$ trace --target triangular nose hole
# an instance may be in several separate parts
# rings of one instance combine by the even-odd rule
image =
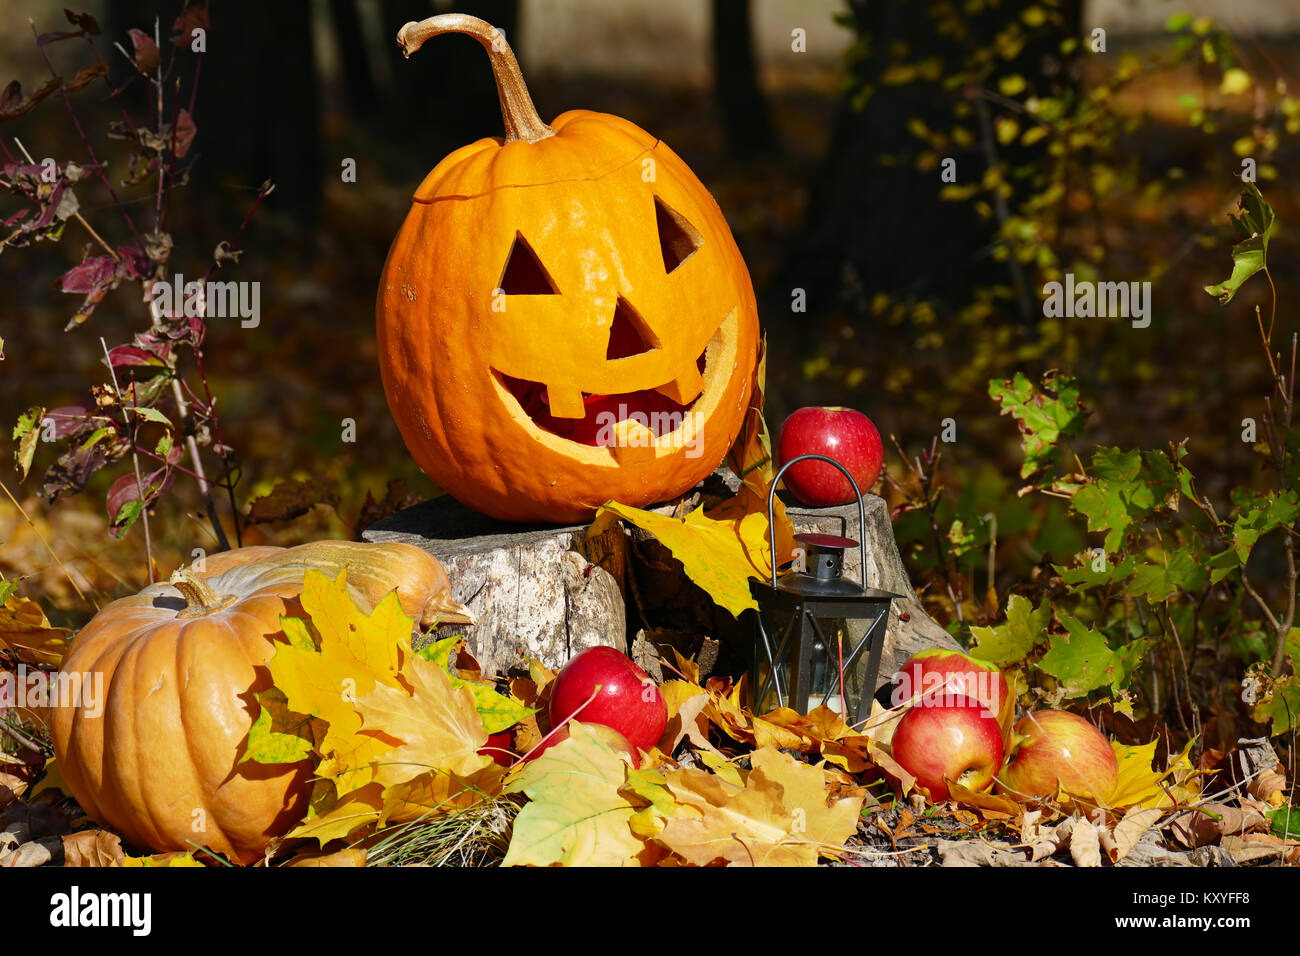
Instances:
[[[533,250],[521,234],[517,232],[505,264],[499,285],[502,292],[508,295],[529,295],[558,294],[558,290]]]
[[[655,210],[662,255],[666,273],[671,273],[696,251],[703,243],[703,239],[699,232],[679,213],[655,196]]]
[[[619,295],[611,327],[606,358],[612,360],[629,357],[660,348],[660,340],[625,298]]]

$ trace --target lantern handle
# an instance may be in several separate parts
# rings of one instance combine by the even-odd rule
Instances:
[[[775,587],[777,580],[776,535],[774,519],[774,501],[777,485],[785,471],[792,465],[805,460],[817,460],[833,465],[847,478],[857,499],[859,514],[859,540],[861,588],[866,591],[866,568],[864,540],[865,536],[865,507],[863,497],[855,480],[846,468],[837,461],[827,456],[816,454],[804,454],[790,460],[780,467],[772,481],[768,497],[767,508],[771,543],[770,552],[771,556],[772,586]]]

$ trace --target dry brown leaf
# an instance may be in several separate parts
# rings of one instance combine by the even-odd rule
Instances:
[[[1100,847],[1099,831],[1095,824],[1084,818],[1076,818],[1070,831],[1070,849],[1071,857],[1076,865],[1082,867],[1100,867],[1102,858]]]
[[[1021,813],[1021,805],[1006,797],[990,792],[979,792],[971,790],[953,781],[948,781],[950,797],[961,804],[978,809],[986,819],[1014,819]]]
[[[1235,862],[1239,864],[1262,861],[1286,856],[1291,845],[1269,834],[1230,835],[1222,836],[1220,844],[1231,856]]]
[[[29,664],[38,664],[56,668],[60,665],[67,647],[67,629],[52,627],[41,608],[35,602],[12,593],[0,606],[0,648],[8,647],[19,660]]]
[[[702,713],[711,704],[712,699],[708,693],[701,691],[679,702],[674,700],[676,710],[668,721],[660,748],[666,754],[671,755],[682,741],[686,740],[696,747],[706,752],[717,754],[716,748],[709,742],[706,730],[700,726]],[[671,681],[662,686],[667,687],[671,684],[690,686],[681,681]]]
[[[1145,832],[1159,820],[1164,813],[1159,809],[1155,808],[1131,807],[1115,826],[1113,832],[1115,848],[1111,855],[1111,861],[1117,863],[1126,857]]]
[[[1026,830],[1022,828],[1022,837],[1031,862],[1037,862],[1050,858],[1068,845],[1072,828],[1072,821],[1067,820],[1055,825],[1046,825],[1035,823],[1028,828],[1029,837],[1024,837]]]
[[[120,838],[112,832],[100,829],[93,829],[62,835],[64,858],[64,865],[68,867],[122,867],[125,855]]]
[[[1222,804],[1205,804],[1200,807],[1177,812],[1169,818],[1165,825],[1172,838],[1181,845],[1192,849],[1213,843],[1223,836],[1240,834],[1255,827],[1267,826],[1267,818],[1258,809],[1234,807]]]
[[[1250,781],[1247,787],[1248,793],[1254,798],[1268,804],[1273,808],[1281,807],[1285,802],[1285,792],[1287,788],[1287,783],[1285,775],[1277,770],[1262,772]]]
[[[1037,839],[1039,824],[1042,813],[1041,809],[1030,810],[1022,805],[1020,817],[1017,824],[1023,842],[1032,843]]]
[[[1108,861],[1114,862],[1118,851],[1118,845],[1110,828],[1106,812],[1101,809],[1093,810],[1091,818],[1097,829],[1100,849]]]
[[[969,840],[939,840],[936,846],[940,859],[940,865],[946,867],[975,867],[980,866],[1013,867],[1032,865],[1037,861],[1027,859],[1013,847],[1007,844],[967,839]]]
[[[973,867],[998,865],[1000,853],[1006,852],[982,842],[974,840],[940,840],[937,845],[941,867]]]

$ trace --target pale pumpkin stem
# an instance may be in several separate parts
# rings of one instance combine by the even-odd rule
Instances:
[[[188,568],[182,568],[175,571],[168,582],[179,590],[186,601],[186,608],[179,613],[180,617],[189,618],[200,617],[222,609],[233,603],[237,598],[233,595],[218,595],[206,581]]]
[[[463,14],[450,13],[434,16],[419,22],[407,22],[397,34],[397,41],[406,57],[417,51],[428,38],[445,33],[460,33],[475,37],[489,54],[502,110],[507,142],[521,140],[533,143],[554,135],[556,131],[540,118],[525,84],[516,58],[501,31],[479,18]]]

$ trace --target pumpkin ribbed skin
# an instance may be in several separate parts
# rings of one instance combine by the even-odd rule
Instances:
[[[305,813],[311,767],[307,762],[285,767],[236,762],[257,710],[253,695],[271,685],[265,664],[273,654],[282,614],[301,614],[290,588],[283,585],[247,595],[226,609],[191,621],[177,619],[184,599],[144,594],[120,600],[104,609],[78,636],[60,674],[103,675],[103,714],[94,717],[85,707],[52,708],[56,760],[69,790],[89,816],[109,824],[133,844],[159,851],[192,849],[191,841],[246,865],[258,859],[270,839],[291,827]]]
[[[559,115],[543,139],[480,140],[449,155],[426,178],[390,251],[377,298],[379,356],[388,403],[408,448],[425,473],[464,504],[500,519],[524,521],[578,521],[608,499],[639,506],[681,495],[713,471],[736,438],[748,407],[758,348],[758,309],[747,269],[718,205],[685,163],[664,143],[620,117],[580,110]],[[680,429],[649,436],[624,423],[614,441],[584,444],[540,423],[512,389],[511,382],[534,383],[561,424],[583,421],[583,401],[625,402],[630,410],[664,407],[685,417]],[[518,239],[527,244],[555,292],[551,294],[503,292],[504,268]],[[665,206],[694,232],[694,251],[670,269],[657,220]],[[650,348],[628,355],[613,354],[615,313],[631,310]],[[704,356],[702,390],[696,369]],[[675,401],[656,404],[659,391]]]
[[[255,695],[272,684],[266,664],[282,639],[281,616],[303,616],[299,601],[305,569],[313,566],[332,578],[345,569],[354,600],[367,611],[395,587],[405,610],[417,616],[439,602],[429,588],[446,587],[446,573],[433,557],[411,546],[321,542],[290,549],[253,547],[211,556],[201,577],[217,600],[209,612],[188,611],[186,597],[174,586],[159,583],[107,606],[77,635],[59,673],[62,682],[74,675],[102,681],[103,694],[91,701],[60,700],[51,710],[55,754],[64,782],[88,815],[113,827],[133,844],[160,852],[205,846],[245,865],[261,858],[269,841],[303,818],[310,789],[311,763],[266,766],[242,761],[244,741],[259,711]],[[99,702],[101,713],[85,705]]]

